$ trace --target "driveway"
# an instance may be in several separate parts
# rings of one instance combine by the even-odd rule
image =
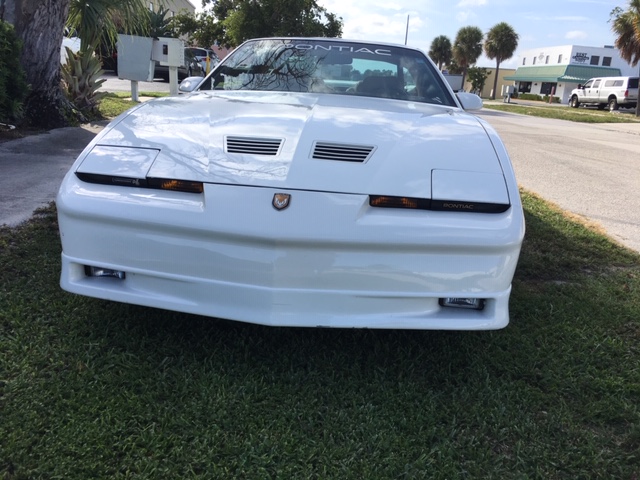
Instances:
[[[100,78],[105,80],[101,88],[103,91],[113,92],[126,91],[131,92],[131,81],[119,79],[116,74],[111,71],[106,71]],[[138,82],[138,88],[139,92],[164,92],[169,93],[170,89],[170,83],[163,80],[159,79],[152,82]]]

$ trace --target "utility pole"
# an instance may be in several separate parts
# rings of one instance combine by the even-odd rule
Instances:
[[[405,40],[404,44],[407,45],[408,36],[409,20],[409,13],[407,16],[406,31],[405,36]]]

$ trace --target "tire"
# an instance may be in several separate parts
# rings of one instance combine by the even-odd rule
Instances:
[[[611,98],[608,103],[608,108],[610,112],[617,111],[619,108],[619,106],[616,98],[614,97],[615,98]]]
[[[578,108],[580,104],[579,100],[578,102],[578,98],[575,94],[571,99],[570,102],[570,106],[573,108]]]

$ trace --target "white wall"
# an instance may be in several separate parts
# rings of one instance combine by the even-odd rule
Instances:
[[[619,68],[622,76],[638,75],[638,68],[630,66],[626,61],[621,58],[617,49],[605,47],[595,47],[571,45],[549,47],[539,48],[523,51],[519,58],[518,66],[573,65],[581,65],[590,66],[593,56],[598,56],[599,58],[596,66],[603,67],[603,60],[606,56],[611,58],[611,62],[608,66],[614,68]]]

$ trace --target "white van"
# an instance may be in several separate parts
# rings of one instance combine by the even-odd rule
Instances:
[[[590,105],[595,105],[599,109],[603,109],[607,106],[610,111],[618,110],[619,107],[630,108],[635,108],[638,100],[638,91],[639,77],[600,77],[590,79],[583,85],[579,85],[578,88],[572,90],[569,101],[569,105],[574,108],[578,108],[581,104]]]

